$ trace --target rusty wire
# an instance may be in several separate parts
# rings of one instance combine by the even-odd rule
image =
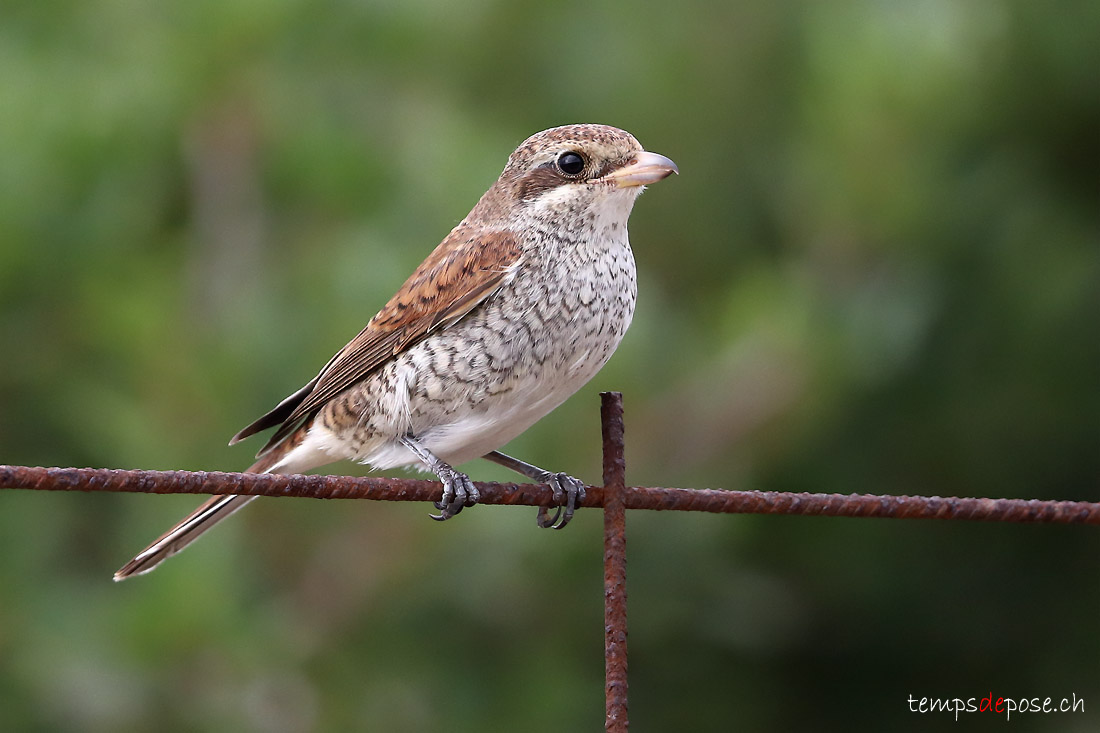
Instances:
[[[627,638],[625,509],[738,513],[1081,524],[1100,525],[1100,503],[1089,502],[923,496],[849,495],[831,494],[626,487],[621,394],[602,393],[602,417],[604,452],[603,487],[589,487],[582,506],[604,508],[605,550],[605,653],[606,731],[627,731]],[[387,501],[440,501],[442,490],[438,481],[368,477],[314,476],[206,472],[55,468],[0,465],[0,488],[40,490],[259,495],[329,499],[367,499]],[[545,485],[477,482],[482,504],[545,506],[552,504],[552,489]]]
[[[1100,524],[1100,502],[1007,499],[745,491],[709,489],[625,487],[625,508],[632,509],[767,514],[1085,524]],[[312,476],[207,472],[126,470],[79,468],[52,468],[0,465],[0,488],[40,490],[254,495],[330,499],[367,499],[387,501],[436,501],[442,497],[438,481],[368,477]],[[482,504],[540,506],[552,503],[552,490],[546,485],[477,482]],[[581,507],[606,507],[606,489],[592,485]]]
[[[601,406],[603,449],[604,513],[604,581],[605,603],[605,701],[606,705],[605,730],[611,733],[625,733],[628,727],[627,624],[625,483],[624,430],[622,396],[617,392],[601,393]]]

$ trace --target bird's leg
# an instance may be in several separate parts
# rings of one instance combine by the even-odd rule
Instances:
[[[482,457],[515,471],[537,482],[549,484],[552,488],[554,501],[557,505],[555,514],[551,517],[549,513],[549,507],[539,507],[536,519],[538,527],[560,529],[566,526],[572,518],[578,504],[582,503],[586,496],[585,483],[565,473],[553,473],[519,460],[497,451],[493,451]]]
[[[410,433],[398,439],[406,447],[434,473],[437,475],[443,486],[442,502],[434,502],[435,507],[441,511],[440,515],[428,515],[433,519],[443,521],[456,515],[466,506],[473,506],[480,498],[479,492],[466,474],[457,471],[430,451]]]

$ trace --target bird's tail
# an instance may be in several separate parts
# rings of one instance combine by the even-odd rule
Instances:
[[[114,580],[118,581],[149,572],[159,565],[162,561],[182,550],[206,531],[251,501],[255,496],[221,495],[213,496],[133,558],[114,574]]]
[[[166,559],[178,553],[215,525],[253,500],[257,496],[220,495],[213,496],[142,551],[114,574],[114,581],[124,580],[132,576],[148,573]],[[308,423],[299,428],[285,440],[263,455],[246,471],[250,473],[295,473],[307,470],[319,464],[304,465],[286,460],[290,453],[302,443],[308,430]]]

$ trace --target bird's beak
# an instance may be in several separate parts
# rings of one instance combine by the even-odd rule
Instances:
[[[635,156],[628,164],[604,176],[598,180],[604,182],[612,183],[620,188],[636,187],[650,184],[661,180],[674,173],[679,173],[677,165],[670,159],[657,153],[642,151]]]

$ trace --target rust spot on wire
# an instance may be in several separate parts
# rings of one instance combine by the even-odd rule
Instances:
[[[606,706],[605,729],[610,732],[624,732],[628,730],[627,624],[625,484],[624,433],[622,395],[617,392],[601,392],[601,408],[603,443],[603,471],[604,545],[605,639],[605,694]]]

